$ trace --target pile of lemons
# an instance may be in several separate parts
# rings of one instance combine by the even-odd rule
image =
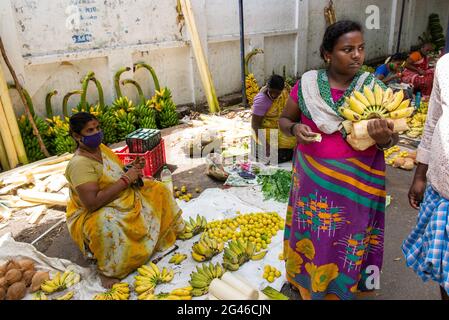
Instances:
[[[264,268],[263,278],[267,280],[268,282],[272,283],[278,278],[281,276],[281,272],[279,270],[272,266],[268,265],[267,264]]]

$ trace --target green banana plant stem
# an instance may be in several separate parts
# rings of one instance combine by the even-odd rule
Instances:
[[[120,78],[123,73],[126,72],[130,71],[132,69],[129,67],[123,67],[116,72],[114,79],[114,83],[116,94],[116,98],[118,99],[122,97],[122,94],[120,86]]]
[[[50,92],[46,95],[46,110],[47,118],[52,119],[54,114],[53,115],[53,110],[51,100],[53,96],[58,94],[58,91],[56,90],[54,90]]]
[[[63,101],[63,114],[64,118],[69,117],[68,109],[67,107],[69,99],[74,95],[81,95],[83,94],[83,90],[74,90],[69,92],[64,96]]]
[[[135,86],[138,92],[139,97],[142,105],[144,105],[146,101],[145,98],[143,91],[141,87],[138,82],[132,79],[126,79],[121,82],[123,84],[121,85],[131,84]]]
[[[250,61],[253,57],[254,56],[261,53],[263,53],[265,52],[261,49],[254,49],[246,55],[245,60],[245,75],[248,76],[250,72],[249,69],[249,63]]]
[[[150,73],[153,79],[155,88],[156,91],[160,91],[160,86],[158,78],[154,69],[149,65],[145,63],[136,63],[134,66],[134,71],[136,71],[141,68],[143,68],[147,69]],[[153,95],[150,91],[150,96],[154,96]]]
[[[95,73],[91,71],[86,75],[82,81],[82,86],[81,101],[80,99],[81,104],[83,107],[86,106],[86,101],[87,91],[90,80],[94,77],[95,77]]]
[[[102,86],[99,80],[95,77],[89,79],[95,83],[98,93],[100,109],[103,110],[105,109],[105,105],[104,94]]]
[[[30,110],[31,115],[34,117],[35,115],[34,106],[31,97],[28,92],[25,88],[22,88],[23,90],[24,95]],[[15,84],[9,83],[7,85],[8,89],[13,89],[17,90],[17,88]]]

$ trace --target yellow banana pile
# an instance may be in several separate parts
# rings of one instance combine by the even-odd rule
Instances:
[[[116,283],[118,284],[114,284],[112,288],[108,291],[104,293],[98,294],[94,297],[94,300],[127,300],[129,299],[130,291],[128,283]]]
[[[239,269],[241,265],[245,263],[250,260],[254,260],[255,261],[263,259],[268,251],[263,251],[259,253],[256,253],[256,246],[252,241],[244,242],[240,240],[228,242],[228,246],[224,249],[223,264],[224,268],[231,271],[235,271]]]
[[[80,281],[80,275],[72,271],[65,271],[61,276],[61,272],[57,272],[57,273],[53,279],[45,281],[41,286],[41,290],[45,293],[50,294],[55,292],[62,291],[76,284]]]
[[[154,294],[147,295],[144,300],[191,300],[192,298],[192,292],[193,288],[191,287],[184,287],[186,288],[182,288],[176,289],[174,290],[169,293],[161,293],[156,295]]]
[[[177,253],[172,256],[172,257],[169,261],[169,263],[177,265],[181,264],[187,257],[187,255],[178,253]]]
[[[189,220],[190,221],[185,221],[185,227],[182,233],[178,235],[178,239],[182,240],[186,240],[190,239],[194,236],[203,232],[204,232],[207,226],[207,222],[206,218],[199,215],[198,214],[195,220],[191,216]]]
[[[256,79],[255,78],[254,74],[250,73],[250,74],[246,76],[245,82],[246,86],[246,94],[248,102],[248,105],[251,106],[253,105],[255,96],[259,93],[260,89]]]
[[[424,127],[427,119],[428,107],[428,102],[421,102],[422,105],[418,110],[412,117],[408,119],[408,124],[410,128],[410,129],[406,134],[408,137],[413,138],[417,138],[423,135]]]
[[[167,283],[171,281],[174,277],[174,271],[164,267],[161,271],[159,267],[151,261],[149,265],[142,265],[137,271],[139,275],[135,276],[135,291],[137,294],[139,300],[146,300],[147,296],[153,294],[155,289],[158,284],[163,283]]]
[[[190,274],[191,279],[189,282],[192,288],[191,295],[194,296],[202,296],[208,293],[210,282],[211,284],[212,280],[217,278],[220,279],[225,271],[220,264],[215,264],[210,263],[208,264],[202,264],[202,266],[197,266],[195,271]]]
[[[65,294],[57,298],[53,299],[54,300],[70,300],[72,299],[74,295],[74,291],[70,291]]]
[[[224,247],[224,243],[211,239],[207,236],[203,236],[199,241],[195,242],[192,248],[192,256],[195,261],[199,262],[203,262],[212,258],[223,251]]]
[[[414,111],[414,107],[410,107],[410,99],[404,100],[404,94],[403,89],[395,93],[389,88],[384,91],[380,86],[376,84],[373,91],[365,85],[363,93],[355,90],[352,96],[346,99],[345,105],[339,109],[340,114],[347,120],[354,122],[376,118],[402,119],[411,116]]]

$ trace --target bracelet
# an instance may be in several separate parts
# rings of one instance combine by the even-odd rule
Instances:
[[[390,140],[387,145],[381,146],[378,144],[376,144],[376,148],[379,150],[384,151],[390,149],[393,145],[394,141],[391,137]]]
[[[292,136],[295,136],[294,132],[293,132],[296,125],[300,124],[298,123],[294,123],[290,126],[290,130],[289,131]]]
[[[129,177],[125,175],[124,175],[119,179],[123,181],[124,181],[127,186],[129,186],[131,183],[131,181]]]

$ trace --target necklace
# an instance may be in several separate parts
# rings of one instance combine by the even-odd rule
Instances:
[[[99,156],[96,154],[86,151],[85,151],[82,149],[78,149],[78,154],[92,159],[98,162],[103,163],[101,152]]]

